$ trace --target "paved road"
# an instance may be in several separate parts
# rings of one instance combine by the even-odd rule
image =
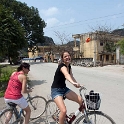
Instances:
[[[109,115],[114,119],[117,124],[124,124],[124,117],[123,119],[124,111],[124,105],[123,107],[124,100],[124,96],[123,98],[124,92],[124,70],[123,66],[117,65],[113,66],[111,66],[99,67],[89,68],[76,66],[72,66],[73,72],[74,75],[78,82],[85,86],[88,90],[89,91],[93,89],[94,91],[101,92],[102,96],[102,101],[100,109],[101,110]],[[29,77],[32,81],[32,85],[34,85],[34,90],[32,94],[36,94],[44,96],[46,99],[47,97],[47,95],[50,94],[50,88],[57,65],[56,63],[40,63],[34,64],[36,63],[32,64],[31,65],[31,70],[29,74]],[[66,100],[65,102],[68,109],[68,113],[72,112],[76,110],[77,110],[78,105],[70,101]],[[67,86],[69,87],[77,93],[78,93],[78,89],[77,89],[72,85],[68,82],[67,81]],[[45,124],[43,118],[41,118],[37,120],[33,123]],[[73,107],[71,106],[69,105],[73,105]]]

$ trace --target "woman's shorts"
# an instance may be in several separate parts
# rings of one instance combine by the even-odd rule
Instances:
[[[67,87],[63,88],[51,88],[51,95],[52,99],[54,99],[58,96],[65,96],[68,92],[72,91],[68,88]]]
[[[6,104],[10,102],[12,102],[18,105],[20,108],[25,109],[28,105],[28,104],[25,98],[24,97],[20,97],[22,98],[16,100],[12,99],[8,99],[4,98]]]

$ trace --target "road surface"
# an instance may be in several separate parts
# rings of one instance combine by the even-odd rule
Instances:
[[[88,91],[93,90],[101,93],[102,102],[100,108],[100,110],[107,114],[113,118],[117,124],[124,124],[124,116],[123,118],[124,112],[124,104],[123,106],[124,100],[124,69],[122,65],[108,65],[110,66],[99,67],[95,67],[89,68],[91,67],[86,67],[72,66],[73,74],[74,76],[80,84],[84,85],[88,90]],[[50,89],[53,79],[54,74],[57,67],[57,64],[55,63],[33,63],[32,62],[31,67],[29,74],[29,77],[34,87],[32,94],[35,95],[35,94],[43,96],[46,98],[50,93]],[[67,107],[68,113],[73,112],[77,110],[78,106],[77,104],[72,102],[72,101],[65,100],[66,105]],[[41,118],[32,122],[33,124],[37,123],[41,124],[45,124],[44,119],[42,116]],[[78,89],[68,82],[67,81],[67,86],[73,90],[77,93],[79,93]]]

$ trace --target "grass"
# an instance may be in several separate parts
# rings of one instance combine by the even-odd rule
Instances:
[[[4,90],[2,91],[0,91],[0,97],[3,97],[5,92]]]
[[[0,65],[0,97],[3,97],[8,83],[10,77],[12,73],[12,72],[16,71],[17,67],[18,66],[4,65]],[[27,79],[28,83],[30,86],[30,81],[28,76]]]
[[[14,67],[10,65],[0,65],[0,97],[3,97],[4,95],[4,93],[6,89],[8,83],[11,73],[15,71],[17,67]]]

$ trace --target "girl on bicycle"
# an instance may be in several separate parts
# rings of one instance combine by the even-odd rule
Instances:
[[[16,104],[26,112],[25,119],[25,124],[28,124],[29,122],[29,120],[31,112],[30,108],[26,100],[23,96],[22,93],[28,93],[33,91],[31,89],[27,89],[27,80],[26,73],[27,75],[30,70],[30,65],[27,63],[22,63],[17,69],[17,71],[12,73],[11,77],[10,75],[10,80],[9,80],[7,88],[5,92],[4,98],[6,103],[12,102]],[[8,117],[9,119],[4,121],[6,121],[6,124],[8,124],[9,121],[11,117],[11,115],[7,115],[10,117]]]
[[[67,80],[71,83],[77,88],[81,87],[80,86],[79,82],[78,84],[77,82],[73,76],[71,67],[70,62],[71,64],[71,57],[69,52],[66,51],[62,53],[61,58],[61,63],[59,64],[54,76],[54,78],[51,88],[51,94],[52,98],[55,102],[60,110],[59,120],[59,124],[64,124],[64,122],[66,114],[66,107],[63,100],[63,96],[64,96],[68,99],[76,102],[81,106],[83,102],[82,103],[82,98],[73,91],[67,87],[66,88],[66,84],[65,81]]]

